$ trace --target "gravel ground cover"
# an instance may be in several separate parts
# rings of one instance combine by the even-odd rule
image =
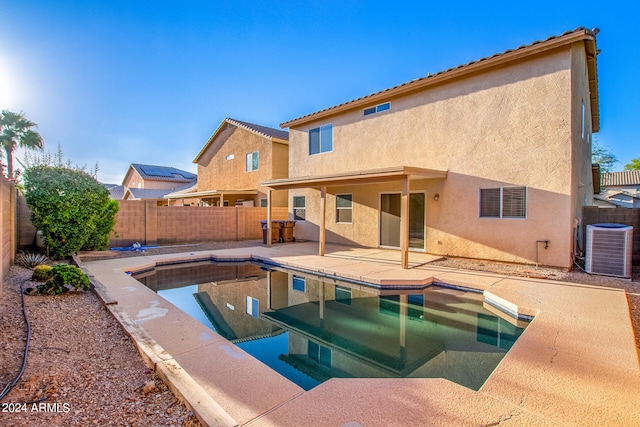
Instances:
[[[121,426],[194,426],[201,425],[188,408],[174,397],[163,382],[145,365],[132,342],[93,292],[75,292],[60,296],[25,296],[25,304],[31,327],[28,360],[24,374],[13,388],[0,402],[0,426],[74,426],[78,425]],[[31,270],[13,265],[5,283],[0,304],[0,317],[2,328],[0,339],[0,388],[12,382],[21,368],[27,331],[22,312],[21,288],[36,285],[29,281]],[[592,276],[578,270],[570,272],[526,266],[448,258],[435,262],[436,265],[482,271],[489,271],[510,276],[542,278],[626,289],[637,345],[640,352],[640,271],[635,268],[633,281],[601,276]],[[262,245],[262,241],[244,241],[180,245],[149,249],[145,252],[97,253],[84,255],[90,259],[137,256]]]

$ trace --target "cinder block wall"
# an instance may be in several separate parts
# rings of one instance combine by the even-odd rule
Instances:
[[[16,248],[16,192],[14,184],[2,176],[0,179],[0,236],[1,240],[0,247],[0,285],[3,283],[15,258]],[[0,298],[2,295],[3,286],[0,286]]]
[[[18,196],[16,203],[17,219],[16,219],[18,231],[17,236],[17,245],[19,250],[30,250],[34,249],[37,231],[31,221],[31,212],[27,204],[24,196]]]
[[[585,206],[583,209],[583,233],[582,244],[584,249],[586,242],[586,229],[587,225],[603,223],[615,223],[633,226],[632,266],[640,266],[640,208],[626,208],[622,207],[610,208],[599,208],[595,206]]]
[[[110,247],[128,246],[135,242],[139,242],[147,245],[162,245],[198,242],[261,239],[262,235],[261,220],[266,219],[268,209],[257,207],[209,207],[157,206],[155,201],[129,200],[119,202],[120,208],[116,220],[115,233],[110,240]],[[273,219],[286,219],[288,214],[287,208],[281,207],[272,209]]]

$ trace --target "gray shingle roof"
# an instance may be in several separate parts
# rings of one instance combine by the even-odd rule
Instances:
[[[110,198],[118,200],[120,200],[124,197],[125,190],[123,185],[115,184],[103,184],[104,187],[109,191],[110,197]]]
[[[153,189],[135,188],[131,188],[128,190],[134,198],[139,199],[163,199],[165,195],[174,191],[170,189]]]
[[[268,137],[282,139],[288,141],[289,137],[289,133],[286,131],[259,125],[251,123],[230,118],[227,118],[226,120],[236,125],[244,127],[248,129],[261,134]]]

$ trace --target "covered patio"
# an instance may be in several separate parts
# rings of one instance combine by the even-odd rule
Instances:
[[[234,206],[229,202],[232,198],[234,202],[239,199],[248,199],[253,200],[258,193],[258,191],[254,189],[247,189],[245,190],[211,190],[195,192],[177,192],[169,194],[165,196],[170,206],[173,206],[181,200],[184,206],[185,200],[194,201],[197,206],[225,206],[224,201],[228,202],[227,206]],[[174,204],[170,203],[174,200]]]
[[[358,185],[401,182],[400,239],[401,265],[403,269],[409,268],[409,197],[411,190],[411,181],[418,179],[446,179],[447,171],[429,169],[407,166],[399,166],[380,169],[373,169],[343,173],[280,179],[262,182],[263,186],[268,187],[267,196],[267,245],[271,246],[271,205],[271,198],[273,190],[284,190],[314,188],[320,190],[320,214],[318,244],[318,256],[325,256],[326,234],[326,194],[328,188],[350,185]]]

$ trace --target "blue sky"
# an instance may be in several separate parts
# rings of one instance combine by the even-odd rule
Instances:
[[[279,123],[417,78],[584,26],[601,29],[596,42],[601,52],[598,58],[601,130],[594,140],[611,150],[620,161],[614,169],[619,170],[633,158],[640,156],[640,142],[636,125],[640,117],[640,52],[635,31],[640,15],[640,5],[637,1],[617,2],[586,1],[490,2],[435,2],[321,1],[152,1],[0,0],[0,108],[21,111],[39,126],[47,151],[55,152],[58,144],[71,161],[90,167],[99,162],[99,181],[120,183],[131,162],[172,166],[195,172],[193,159],[225,116],[278,128]]]

